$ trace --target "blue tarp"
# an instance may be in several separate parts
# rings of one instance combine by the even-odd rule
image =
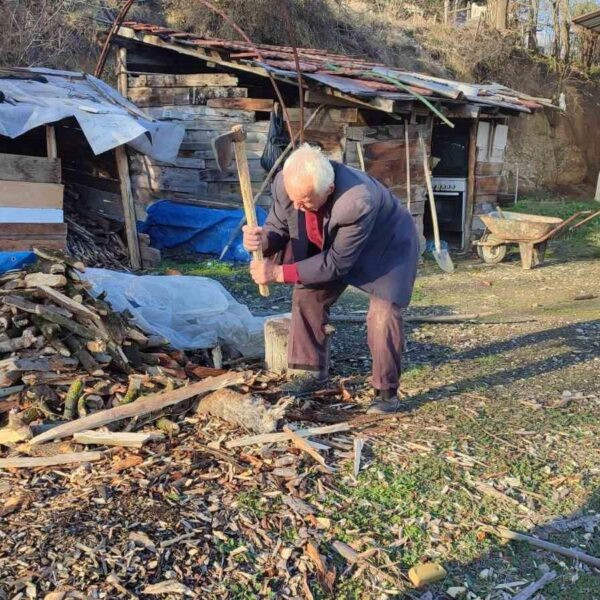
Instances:
[[[147,220],[139,225],[139,230],[150,235],[152,246],[161,250],[175,248],[184,251],[190,251],[206,254],[219,255],[243,216],[242,209],[225,209],[209,208],[183,204],[165,200],[161,200],[151,205],[147,210]],[[243,247],[241,233],[234,241],[224,258],[226,260],[248,262],[250,257]],[[259,224],[263,224],[266,218],[266,212],[257,206],[257,216]]]
[[[21,268],[26,265],[31,264],[35,262],[36,256],[33,252],[27,251],[21,252],[0,252],[0,273]]]

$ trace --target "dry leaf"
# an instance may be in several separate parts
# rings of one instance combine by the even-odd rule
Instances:
[[[121,459],[117,458],[114,462],[113,469],[114,472],[120,472],[127,469],[140,465],[144,459],[140,456],[133,454],[131,454]]]

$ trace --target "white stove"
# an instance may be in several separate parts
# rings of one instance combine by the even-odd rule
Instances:
[[[467,190],[467,178],[437,177],[432,177],[432,185],[434,192],[460,192],[465,193]]]

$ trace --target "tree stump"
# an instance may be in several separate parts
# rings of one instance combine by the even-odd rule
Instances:
[[[288,338],[291,321],[291,316],[283,316],[281,317],[274,317],[266,320],[264,326],[265,348],[265,363],[267,370],[277,373],[286,373],[288,368],[287,362],[288,350]],[[331,341],[331,335],[335,329],[330,325],[325,325],[326,339],[326,372],[329,372]]]

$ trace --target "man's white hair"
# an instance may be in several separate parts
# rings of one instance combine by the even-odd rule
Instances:
[[[304,143],[289,156],[284,165],[283,170],[284,178],[289,176],[295,179],[300,178],[311,178],[314,193],[318,195],[326,194],[333,183],[335,178],[334,170],[329,160],[319,148]]]

